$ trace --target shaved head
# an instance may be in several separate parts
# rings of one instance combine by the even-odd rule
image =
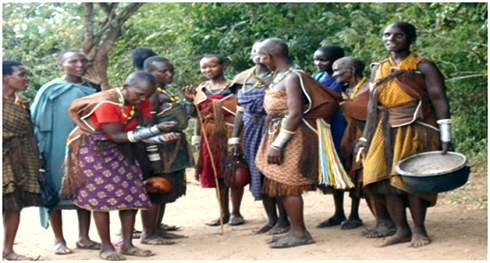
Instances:
[[[155,77],[150,73],[146,71],[140,70],[139,70],[132,73],[128,76],[125,83],[131,86],[135,86],[140,85],[144,83],[145,85],[143,86],[153,87],[154,89],[157,85],[157,82]]]
[[[348,56],[350,57],[344,57],[339,59],[334,62],[334,66],[345,68],[347,68],[351,67],[355,69],[355,74],[358,76],[362,76],[365,68],[365,64],[363,61],[356,57]]]
[[[272,55],[274,57],[278,56],[283,57],[289,57],[289,52],[288,47],[286,43],[283,39],[277,38],[269,38],[262,42],[262,44],[259,48],[259,52],[263,53],[267,53]]]

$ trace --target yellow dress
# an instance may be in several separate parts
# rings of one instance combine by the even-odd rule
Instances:
[[[390,129],[393,148],[385,145],[385,139],[383,135],[383,121],[378,117],[378,123],[370,144],[369,150],[364,161],[364,185],[368,187],[374,183],[389,179],[391,186],[403,191],[420,197],[435,205],[437,198],[437,194],[425,194],[415,193],[407,189],[400,175],[398,175],[394,169],[397,162],[407,157],[421,152],[437,150],[440,148],[439,135],[438,129],[422,123],[418,121],[414,121],[406,125],[391,127]],[[378,87],[379,91],[378,105],[388,108],[388,109],[418,102],[419,98],[407,93],[393,79],[384,83]],[[397,67],[403,70],[416,70],[416,62],[413,52],[411,55],[397,65],[390,59],[381,63],[376,74],[375,80],[381,79],[390,73],[390,68]],[[385,158],[386,151],[393,150],[391,162],[386,163]]]

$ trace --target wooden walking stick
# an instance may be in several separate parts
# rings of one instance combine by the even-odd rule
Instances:
[[[208,153],[211,160],[211,164],[213,169],[215,182],[216,186],[216,192],[219,203],[220,216],[219,218],[220,224],[220,228],[221,230],[220,235],[222,235],[224,230],[223,229],[223,209],[221,205],[221,198],[219,186],[217,170],[215,166],[214,160],[205,129],[204,130],[203,123],[201,120],[202,116],[198,105],[195,102],[195,106],[199,121],[200,121],[201,133],[204,138],[206,146],[207,146]]]

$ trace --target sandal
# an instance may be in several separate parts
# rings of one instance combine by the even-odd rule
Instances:
[[[145,239],[141,239],[140,242],[141,244],[150,245],[170,245],[175,244],[175,242],[170,240],[167,240],[163,238],[156,236],[158,237],[154,237]]]
[[[271,224],[266,224],[256,230],[251,233],[255,235],[257,234],[261,234],[269,232],[273,227]]]
[[[277,235],[289,232],[290,230],[290,226],[279,226],[277,225],[272,228],[272,229],[267,232],[267,235]]]
[[[36,258],[33,258],[22,255],[20,255],[14,252],[11,253],[5,256],[3,256],[3,260],[10,261],[35,261],[39,260],[41,256],[40,255]]]
[[[218,219],[215,219],[209,222],[205,223],[206,225],[211,226],[220,226],[220,218],[216,218]],[[229,216],[223,216],[223,224],[229,223],[228,222],[230,218]]]
[[[123,255],[127,255],[141,257],[149,257],[154,255],[154,253],[153,252],[149,250],[145,250],[135,247],[131,247],[130,249],[126,250],[121,249],[121,252],[119,252]]]
[[[101,248],[101,244],[97,242],[91,242],[90,244],[86,245],[81,244],[78,240],[76,243],[76,247],[79,249],[86,250],[100,250]]]
[[[346,218],[345,217],[340,219],[340,220],[336,218],[332,217],[322,222],[315,227],[320,228],[324,228],[334,226],[341,225],[342,222],[346,220]]]
[[[230,219],[228,223],[230,225],[234,226],[241,225],[245,223],[245,221],[243,217],[244,216],[238,215],[231,215]]]
[[[64,255],[73,253],[73,251],[67,247],[65,243],[60,242],[60,243],[55,244],[53,248],[56,255]]]
[[[312,237],[313,236],[309,236],[304,239],[297,239],[293,238],[290,236],[286,236],[284,237],[279,239],[274,242],[270,243],[269,246],[271,248],[288,248],[298,246],[311,244],[315,243],[315,242]]]
[[[363,225],[363,224],[362,220],[351,219],[347,219],[341,223],[341,229],[344,230],[348,230],[357,228]]]
[[[180,226],[170,225],[164,224],[162,223],[160,227],[162,229],[160,230],[167,231],[175,231],[181,228]]]
[[[119,254],[115,251],[113,250],[109,250],[111,251],[103,251],[99,253],[99,257],[104,260],[111,261],[116,261],[125,260],[127,259],[123,256]]]
[[[141,237],[142,231],[141,231],[134,229],[133,230],[133,231],[132,235],[133,239],[137,239]],[[115,234],[118,236],[122,236],[122,229],[120,229],[120,231]]]

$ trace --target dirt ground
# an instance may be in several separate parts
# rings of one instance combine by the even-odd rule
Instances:
[[[362,237],[360,233],[363,229],[373,226],[375,222],[365,202],[361,204],[360,215],[365,223],[360,228],[352,230],[341,230],[339,226],[321,229],[314,228],[317,224],[333,214],[333,199],[331,195],[326,196],[317,191],[304,195],[304,209],[306,226],[316,241],[316,244],[285,249],[270,249],[264,241],[271,236],[264,235],[251,235],[251,232],[266,222],[266,216],[260,201],[254,201],[248,189],[245,193],[241,209],[246,221],[245,225],[237,226],[224,225],[222,235],[219,227],[210,227],[203,224],[220,215],[214,189],[202,189],[193,178],[193,171],[189,171],[187,195],[168,205],[164,223],[182,226],[176,233],[188,235],[188,238],[178,240],[175,245],[159,246],[141,245],[138,240],[134,240],[135,245],[155,252],[154,256],[147,258],[127,257],[128,260],[487,260],[488,237],[487,196],[487,176],[474,174],[470,176],[468,183],[459,189],[441,194],[437,205],[428,211],[426,226],[432,241],[430,245],[420,248],[409,248],[406,243],[380,248],[372,245],[379,240]],[[98,251],[78,250],[75,246],[78,231],[75,211],[64,211],[64,233],[69,246],[75,253],[62,256],[53,254],[53,230],[41,228],[37,208],[27,208],[22,213],[20,227],[14,248],[17,253],[34,257],[40,255],[42,260],[48,261],[61,260],[100,260]],[[116,234],[120,228],[117,212],[111,212],[111,231],[114,242],[120,238]],[[99,240],[93,221],[89,234],[93,240]],[[350,208],[350,200],[346,194],[345,203],[346,213]],[[141,220],[138,212],[136,229],[141,229]]]

